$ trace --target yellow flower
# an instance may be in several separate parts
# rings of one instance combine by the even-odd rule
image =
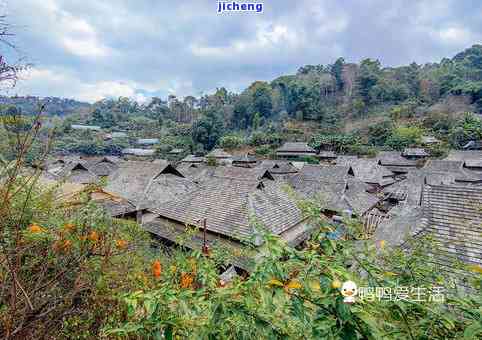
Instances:
[[[469,270],[476,273],[482,274],[482,266],[478,265],[474,265],[476,264],[468,266]]]
[[[29,226],[29,231],[32,233],[39,233],[44,232],[44,229],[40,226],[37,224],[33,224]]]
[[[116,247],[119,249],[126,249],[128,244],[129,243],[125,240],[124,240],[121,239],[116,241]]]
[[[190,288],[194,280],[194,279],[191,274],[186,273],[182,273],[181,276],[181,282],[180,284],[181,288]]]
[[[384,272],[383,275],[386,276],[396,276],[399,275],[393,272]]]
[[[381,240],[379,243],[381,249],[383,250],[385,248],[386,242],[385,240]]]
[[[69,232],[71,232],[75,231],[76,227],[75,225],[71,223],[68,223],[64,225],[64,229]]]
[[[342,285],[341,281],[340,281],[336,279],[332,281],[331,286],[334,289],[339,289]]]
[[[159,260],[156,260],[152,265],[152,272],[154,277],[156,278],[160,278],[162,272],[162,268],[161,264]]]
[[[288,283],[285,287],[287,289],[298,289],[302,288],[302,286],[300,282],[296,280],[293,280],[289,282]]]
[[[274,286],[278,286],[282,287],[285,285],[282,282],[276,279],[270,279],[272,280],[268,281],[268,285]]]
[[[171,273],[175,273],[177,271],[177,267],[175,265],[171,265],[170,268]]]
[[[93,231],[89,234],[88,239],[91,241],[95,243],[96,242],[99,240],[99,234],[95,231]]]

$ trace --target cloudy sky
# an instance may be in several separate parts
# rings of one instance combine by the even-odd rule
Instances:
[[[378,58],[385,65],[400,65],[415,61],[419,63],[437,61],[446,56],[452,56],[465,48],[482,41],[482,0],[296,0],[265,0],[263,13],[233,13],[217,14],[217,0],[2,0],[6,3],[1,7],[14,27],[18,52],[13,55],[2,48],[9,58],[26,57],[34,66],[11,94],[67,97],[91,102],[106,96],[127,96],[141,100],[154,96],[164,97],[171,93],[181,96],[208,93],[217,87],[224,86],[233,91],[238,91],[256,80],[270,80],[282,74],[294,73],[299,66],[306,64],[328,64],[341,55],[348,61],[358,61],[364,57]]]

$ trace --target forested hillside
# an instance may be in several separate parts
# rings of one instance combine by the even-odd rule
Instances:
[[[4,113],[33,113],[43,104],[51,126],[57,126],[57,152],[93,154],[116,153],[130,144],[123,142],[106,144],[100,136],[85,131],[80,134],[71,134],[70,125],[76,123],[100,126],[107,133],[111,131],[127,131],[130,138],[161,138],[160,154],[176,147],[192,153],[204,152],[218,145],[230,149],[246,149],[268,156],[282,141],[299,140],[311,142],[312,146],[318,147],[322,144],[333,150],[363,155],[372,154],[378,149],[396,149],[419,145],[422,135],[432,135],[443,141],[446,148],[460,148],[469,141],[482,138],[482,124],[479,119],[482,108],[482,45],[475,45],[451,58],[445,58],[438,63],[418,64],[396,67],[384,67],[378,60],[366,59],[358,63],[347,63],[342,57],[328,65],[308,65],[301,67],[295,75],[283,75],[270,82],[256,81],[240,93],[232,93],[221,87],[212,94],[200,97],[188,96],[181,99],[171,94],[167,99],[153,98],[149,103],[141,104],[127,98],[105,99],[91,105],[71,100],[52,98],[39,99],[32,97],[0,98]],[[444,150],[433,150],[433,155],[442,154]],[[52,115],[64,117],[52,119]]]

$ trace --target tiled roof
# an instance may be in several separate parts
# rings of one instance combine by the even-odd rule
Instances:
[[[305,165],[300,171],[289,180],[289,184],[293,187],[296,192],[300,193],[303,197],[310,198],[320,199],[324,208],[335,211],[342,212],[345,210],[350,210],[361,216],[376,205],[379,200],[377,197],[367,192],[368,187],[362,182],[351,176],[351,167],[346,166]]]
[[[425,157],[429,156],[425,149],[421,148],[405,148],[403,151],[402,155],[406,157]]]
[[[478,150],[458,151],[452,150],[447,157],[446,160],[457,161],[462,161],[465,167],[470,168],[479,169],[477,168],[482,168],[482,150]]]
[[[282,174],[293,174],[298,172],[298,168],[291,164],[291,162],[285,161],[279,160],[281,161],[275,160],[263,160],[258,166],[259,168],[263,168],[268,170],[271,172],[270,173],[279,175]]]
[[[153,211],[161,217],[177,221],[184,224],[196,224],[199,219],[207,218],[207,230],[220,234],[239,239],[250,237],[255,234],[252,223],[253,218],[269,231],[275,234],[279,234],[301,222],[303,218],[301,212],[295,203],[281,187],[273,182],[268,184],[258,181],[244,181],[214,178],[204,183],[199,189],[175,200],[161,205]]]
[[[306,143],[304,142],[286,142],[281,147],[276,150],[277,153],[306,153],[310,154],[315,153],[317,152]]]
[[[234,156],[233,159],[233,163],[256,163],[257,160],[256,157],[251,155],[245,154],[246,155],[238,156]]]
[[[423,169],[424,171],[434,173],[446,173],[451,175],[454,177],[456,182],[475,183],[482,183],[482,178],[471,172],[463,168],[463,161],[436,160],[428,160]]]
[[[108,176],[106,190],[122,197],[132,202],[137,205],[143,201],[145,191],[152,179],[163,173],[176,173],[183,177],[166,161],[158,163],[148,162],[128,161],[121,164],[118,169]]]
[[[380,152],[377,156],[378,161],[380,165],[386,166],[409,167],[415,167],[417,163],[415,160],[409,160],[401,156],[401,153],[397,151],[383,151],[385,152]]]
[[[214,149],[210,152],[209,152],[207,156],[209,156],[221,159],[230,158],[232,158],[232,155],[228,153],[222,149],[221,148],[217,148],[215,149]]]
[[[452,271],[455,262],[460,261],[470,265],[475,265],[482,266],[482,190],[479,188],[464,186],[426,186],[424,189],[423,201],[424,217],[422,234],[431,234],[437,243],[439,250],[435,251],[436,258],[435,261],[444,266],[446,266],[448,271]]]
[[[205,161],[204,157],[201,157],[193,155],[189,155],[182,159],[181,162],[190,163],[200,163]]]
[[[392,178],[394,174],[390,171],[382,166],[378,164],[376,159],[353,158],[342,158],[337,160],[337,165],[351,166],[353,170],[355,177],[363,182],[371,184],[376,184],[382,186],[386,186],[394,183],[395,182]]]
[[[319,151],[321,152],[317,155],[321,158],[337,158],[337,156],[335,152],[333,151]]]

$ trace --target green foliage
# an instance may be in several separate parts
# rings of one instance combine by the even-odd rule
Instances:
[[[395,150],[401,150],[407,147],[414,146],[418,145],[420,143],[423,133],[423,129],[417,126],[401,126],[394,129],[391,134],[388,138],[385,145]]]
[[[369,144],[376,146],[382,146],[386,144],[388,138],[391,136],[393,128],[393,122],[388,119],[384,119],[383,121],[373,124],[369,126],[368,131],[369,141],[368,139]]]
[[[192,138],[195,143],[199,143],[203,145],[205,149],[209,150],[213,148],[221,137],[224,131],[223,122],[218,112],[214,110],[209,110],[202,118],[194,123],[192,129]]]
[[[244,139],[241,137],[237,135],[232,134],[230,135],[225,135],[219,139],[219,144],[223,149],[235,149],[241,147],[244,143]]]
[[[218,164],[217,160],[213,155],[210,155],[206,156],[206,164],[209,166],[217,166]]]
[[[455,125],[451,129],[449,133],[449,140],[452,146],[459,148],[463,147],[466,143],[472,140],[478,140],[482,139],[482,120],[478,117],[470,113],[466,113],[463,118],[457,121]]]

